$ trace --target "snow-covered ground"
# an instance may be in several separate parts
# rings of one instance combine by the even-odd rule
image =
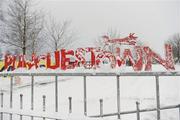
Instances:
[[[135,102],[138,101],[140,102],[140,108],[156,108],[156,104],[155,77],[146,77],[138,76],[136,77],[120,77],[121,103],[121,111],[136,110],[136,106]],[[55,114],[61,118],[72,119],[70,118],[79,119],[86,119],[83,117],[83,110],[84,106],[83,101],[83,77],[74,77],[71,76],[67,77],[58,77],[58,92],[59,112]],[[87,77],[87,111],[89,116],[94,115],[98,115],[100,110],[99,109],[99,99],[103,98],[103,106],[104,104],[103,113],[113,113],[117,112],[116,101],[116,77],[97,77],[93,76],[91,77]],[[55,110],[55,77],[35,77],[34,98],[34,111],[38,113],[42,113],[42,96],[46,94],[46,113],[53,114]],[[160,92],[161,106],[172,105],[180,104],[180,77],[176,76],[174,77],[160,77]],[[23,111],[30,111],[31,105],[31,86],[30,88],[31,78],[29,77],[21,77],[21,85],[13,85],[13,110],[18,113],[20,106],[20,99],[19,95],[23,93]],[[125,72],[132,71],[132,69],[128,67],[114,70],[110,70],[107,66],[97,70],[83,70],[79,68],[75,70],[62,71],[58,70],[55,71],[51,70],[43,70],[43,69],[27,71],[21,69],[13,72],[95,72]],[[10,77],[2,77],[0,81],[0,88],[4,93],[4,108],[7,109],[9,108],[9,102],[10,96],[9,89]],[[167,110],[161,111],[162,120],[179,120],[179,113],[178,109],[173,109],[171,110]],[[141,113],[141,120],[156,120],[156,112],[148,112],[146,113]],[[122,120],[136,120],[136,114],[129,115],[121,115]],[[72,115],[68,115],[68,98],[70,95],[72,98]],[[164,68],[158,65],[153,65],[153,71],[165,71]],[[19,116],[17,115],[13,115],[13,120],[18,120]],[[4,115],[4,120],[9,120],[9,115]],[[113,117],[107,117],[107,119],[116,119],[117,115]],[[176,71],[180,71],[180,66],[176,66]],[[30,120],[30,117],[22,117],[26,120]],[[37,117],[35,120],[39,120]]]

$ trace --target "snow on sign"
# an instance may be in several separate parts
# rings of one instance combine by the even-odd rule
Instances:
[[[90,69],[95,69],[100,67],[100,65],[105,63],[105,59],[109,63],[112,69],[117,67],[121,67],[123,65],[127,65],[128,62],[130,64],[129,65],[133,67],[134,71],[151,71],[152,67],[152,63],[155,61],[162,65],[166,70],[175,70],[173,59],[172,47],[168,44],[165,44],[165,57],[164,59],[157,54],[159,53],[154,52],[150,47],[141,45],[137,45],[137,38],[134,33],[130,33],[128,37],[122,38],[116,38],[112,39],[107,36],[103,36],[104,43],[104,47],[102,48],[91,47],[83,48],[79,48],[75,50],[69,50],[63,49],[56,51],[52,54],[48,53],[45,55],[36,56],[35,54],[32,55],[32,59],[31,60],[27,60],[24,55],[15,56],[11,55],[5,55],[4,64],[4,70],[6,70],[10,67],[11,67],[13,71],[14,69],[19,68],[25,68],[30,69],[33,67],[37,68],[42,65],[42,61],[44,62],[43,66],[50,69],[55,69],[59,68],[63,70],[72,69],[76,68],[77,67],[82,67]],[[106,50],[106,48],[112,45],[112,44],[116,47],[113,47],[113,48],[115,52]],[[87,60],[87,55],[89,55],[88,59]],[[124,47],[120,47],[123,46],[124,44]]]

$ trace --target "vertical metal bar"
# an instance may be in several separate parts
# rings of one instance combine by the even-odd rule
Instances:
[[[13,106],[13,76],[11,76],[10,81],[10,108],[14,107]],[[10,120],[12,120],[12,114],[10,114]]]
[[[43,95],[43,110],[45,113],[46,109],[46,97],[47,96]]]
[[[58,76],[55,76],[55,112],[58,112]]]
[[[3,108],[3,93],[1,93],[1,108]],[[1,112],[1,120],[3,120],[3,112]]]
[[[31,76],[31,110],[34,110],[34,76]],[[33,116],[31,116],[31,120],[33,120]]]
[[[86,83],[86,76],[84,76],[84,81],[83,79],[84,85],[84,115],[87,116],[87,96]]]
[[[103,99],[98,100],[100,101],[100,117],[103,117]]]
[[[46,97],[47,96],[43,95],[43,112],[47,111],[46,110]],[[43,120],[45,120],[45,117],[43,117]]]
[[[159,86],[159,76],[155,76],[156,80],[156,94],[157,108],[157,120],[160,120],[160,99]]]
[[[5,94],[1,93],[1,108],[3,108],[3,95]]]
[[[11,76],[10,81],[10,108],[14,107],[12,106],[13,104],[13,76]]]
[[[180,104],[179,106],[179,120],[180,120]]]
[[[122,118],[120,116],[120,85],[119,76],[115,76],[117,77],[117,107],[118,115],[118,119]]]
[[[31,76],[31,110],[35,109],[34,108],[34,76]]]
[[[23,94],[20,94],[20,109],[23,109]],[[20,120],[22,120],[22,115],[20,115]]]
[[[23,94],[20,94],[20,109],[23,109]]]
[[[12,120],[12,113],[8,114],[10,115],[10,120]]]
[[[69,112],[71,115],[72,111],[72,97],[68,97],[69,101]]]
[[[137,115],[137,120],[140,120],[140,111],[139,106],[139,102],[136,102]]]

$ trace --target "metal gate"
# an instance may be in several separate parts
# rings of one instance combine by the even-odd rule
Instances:
[[[140,120],[140,113],[143,112],[156,111],[157,113],[157,120],[161,120],[161,110],[170,109],[179,109],[179,117],[180,115],[180,105],[174,105],[162,107],[160,105],[160,101],[159,82],[159,77],[164,76],[180,76],[180,73],[176,72],[142,72],[138,73],[134,72],[128,72],[124,73],[118,73],[120,74],[114,73],[95,73],[97,74],[91,73],[0,73],[0,77],[6,76],[10,76],[10,103],[9,108],[11,108],[7,110],[3,108],[3,91],[1,94],[1,105],[0,110],[1,120],[3,120],[3,114],[9,114],[9,119],[12,120],[13,113],[20,116],[20,120],[22,120],[23,116],[29,116],[33,120],[34,117],[45,119],[52,119],[59,120],[63,119],[56,115],[52,115],[44,114],[43,112],[45,111],[46,105],[45,106],[46,100],[46,96],[43,96],[43,110],[41,114],[36,114],[38,113],[33,112],[34,108],[34,77],[37,76],[54,76],[55,78],[55,112],[58,113],[58,77],[61,76],[81,76],[83,80],[83,89],[84,95],[83,93],[84,99],[83,97],[84,107],[84,115],[87,116],[87,90],[86,92],[87,87],[86,78],[90,76],[112,76],[116,77],[117,83],[116,81],[117,96],[116,94],[117,100],[117,112],[115,113],[103,114],[103,101],[104,100],[100,99],[100,111],[101,112],[96,115],[90,116],[88,117],[98,117],[117,116],[119,120],[123,114],[131,114],[136,113],[137,115],[137,120]],[[139,108],[139,102],[136,102],[136,106],[137,110],[131,111],[120,111],[120,77],[122,76],[152,76],[155,78],[156,82],[156,108],[142,109]],[[13,111],[13,77],[15,77],[16,76],[27,76],[31,77],[31,111],[27,113],[23,112],[23,110],[21,112],[15,111]],[[73,112],[72,111],[72,99],[73,98],[69,97],[69,113]],[[23,95],[21,93],[20,98],[20,104],[21,102],[20,108],[23,109]]]

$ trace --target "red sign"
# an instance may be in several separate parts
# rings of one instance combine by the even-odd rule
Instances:
[[[114,53],[113,53],[109,51],[103,50],[103,48],[95,48],[91,47],[85,48],[79,48],[75,50],[68,50],[62,49],[59,51],[55,51],[52,56],[52,54],[48,53],[44,55],[39,56],[33,55],[31,60],[26,60],[25,56],[22,55],[18,56],[7,55],[5,56],[4,65],[5,71],[9,67],[11,66],[13,70],[17,68],[25,68],[30,69],[33,67],[37,68],[41,65],[42,65],[40,61],[44,61],[44,66],[47,68],[51,69],[55,69],[59,68],[63,70],[72,69],[76,68],[77,67],[82,67],[90,69],[92,68],[94,69],[99,68],[101,64],[104,64],[105,60],[109,62],[112,69],[124,65],[129,61],[131,66],[133,67],[134,71],[142,71],[144,66],[144,70],[147,71],[151,71],[152,69],[152,65],[154,60],[168,70],[175,70],[173,59],[173,56],[172,49],[171,45],[165,44],[165,57],[164,59],[160,57],[157,53],[147,46],[140,46],[136,45],[136,43],[137,37],[132,33],[127,37],[123,38],[111,39],[107,36],[103,36],[105,46],[107,46],[111,44],[117,44],[120,46],[115,48],[116,52]],[[133,47],[133,51],[129,48],[122,49],[120,45],[128,45],[132,47]],[[88,60],[87,55],[90,55]]]

